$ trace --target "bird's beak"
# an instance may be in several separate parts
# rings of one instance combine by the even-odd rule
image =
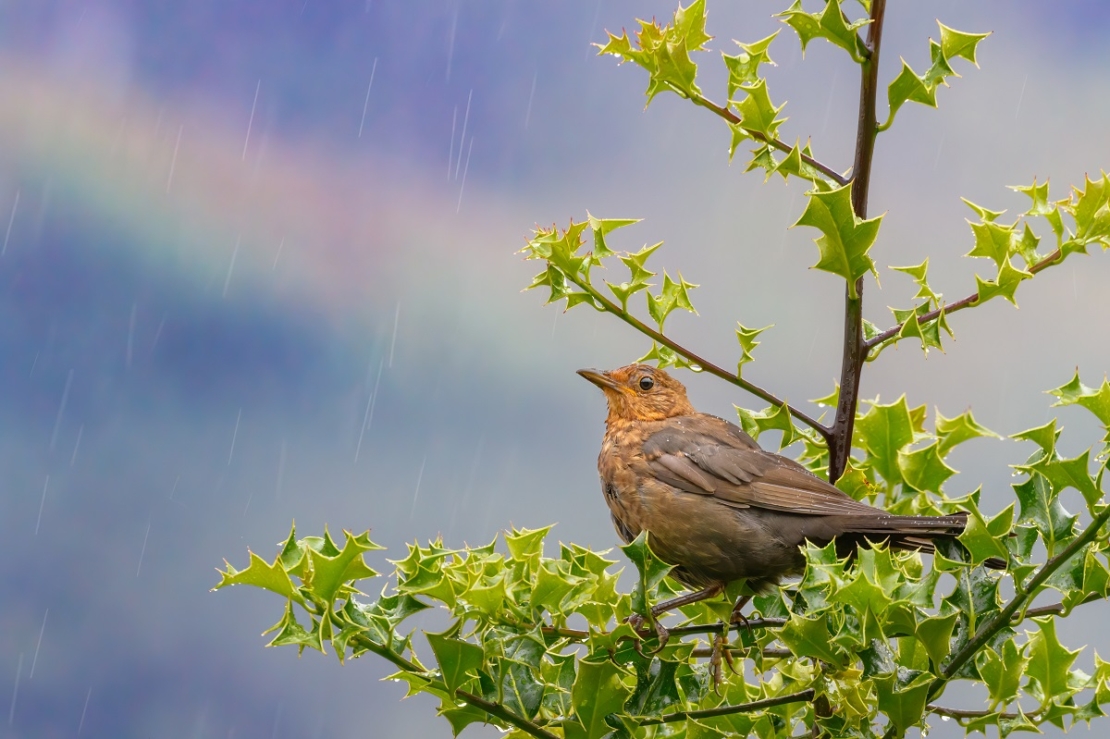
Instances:
[[[620,392],[622,387],[611,379],[608,373],[593,369],[581,369],[576,371],[578,374],[603,390],[607,389]]]

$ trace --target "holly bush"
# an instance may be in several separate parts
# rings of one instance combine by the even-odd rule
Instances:
[[[620,549],[634,567],[626,573],[608,553],[548,541],[549,528],[512,530],[485,546],[454,549],[437,539],[396,559],[377,600],[358,589],[377,576],[364,557],[378,548],[367,533],[297,537],[294,529],[272,563],[252,554],[245,570],[227,566],[217,587],[252,584],[287,601],[270,645],[333,651],[341,662],[371,653],[390,662],[409,694],[430,693],[455,734],[477,721],[501,727],[513,737],[584,739],[648,737],[895,737],[952,718],[967,732],[1035,730],[1047,723],[1063,728],[1101,718],[1110,700],[1110,664],[1095,654],[1093,675],[1074,667],[1080,651],[1060,643],[1058,623],[1081,605],[1105,600],[1110,590],[1110,548],[1105,527],[1110,511],[1102,486],[1110,444],[1110,382],[1087,388],[1078,375],[1050,392],[1060,405],[1079,405],[1092,413],[1107,435],[1073,459],[1060,455],[1056,421],[1012,435],[1031,446],[1008,507],[982,512],[978,491],[958,499],[944,494],[952,449],[971,438],[995,435],[966,412],[950,418],[910,404],[904,396],[888,405],[858,397],[862,370],[887,347],[908,338],[928,352],[953,335],[951,316],[999,297],[1014,303],[1018,287],[1075,254],[1110,247],[1110,177],[1104,174],[1053,200],[1047,182],[1015,187],[1029,199],[1028,209],[1012,218],[969,201],[972,257],[988,260],[972,295],[948,302],[928,282],[928,263],[889,268],[910,276],[916,289],[884,329],[862,318],[864,277],[879,274],[873,253],[883,216],[867,217],[867,194],[876,141],[908,102],[936,108],[939,88],[956,76],[955,65],[975,65],[977,45],[987,36],[938,25],[939,41],[929,40],[930,67],[920,74],[904,61],[887,85],[885,120],[877,113],[884,0],[829,0],[812,13],[797,0],[778,16],[804,47],[820,39],[843,50],[860,68],[860,113],[855,159],[847,174],[819,161],[810,145],[778,139],[783,120],[764,75],[777,34],[721,53],[728,76],[724,102],[711,101],[698,86],[697,53],[709,50],[704,0],[695,0],[665,24],[643,20],[634,34],[611,35],[599,50],[647,73],[647,99],[673,92],[724,122],[730,159],[749,146],[747,169],[805,181],[806,203],[794,226],[815,229],[819,268],[845,281],[843,369],[839,386],[813,404],[826,412],[816,418],[742,376],[763,329],[736,326],[739,353],[735,371],[712,363],[664,332],[669,313],[692,308],[693,282],[664,272],[661,280],[647,265],[660,243],[625,252],[610,248],[613,233],[636,220],[595,218],[535,231],[522,251],[544,267],[529,287],[549,289],[549,301],[609,312],[652,341],[642,361],[709,373],[765,401],[761,409],[738,408],[739,423],[752,435],[781,431],[780,449],[801,442],[800,461],[851,495],[901,514],[968,513],[966,532],[928,557],[878,546],[840,560],[834,546],[806,548],[807,567],[801,581],[753,599],[750,617],[733,620],[732,606],[744,583],[713,599],[679,608],[664,644],[650,626],[652,605],[680,592],[645,534]],[[404,621],[428,607],[446,610],[451,625],[441,633],[414,634]],[[1080,492],[1086,511],[1068,512],[1059,495],[1069,487]],[[595,269],[610,265],[628,278],[620,282],[596,279]],[[966,708],[968,685],[976,685],[982,706]],[[1001,572],[983,567],[988,558],[1006,562]],[[646,296],[644,313],[631,306],[637,292]]]

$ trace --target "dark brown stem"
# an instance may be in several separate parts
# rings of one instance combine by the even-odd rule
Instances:
[[[452,693],[441,680],[426,677],[427,671],[420,666],[406,659],[387,648],[360,634],[356,634],[352,640],[372,652],[386,659],[404,671],[423,677],[435,688],[473,706],[538,739],[561,739],[556,735],[499,704],[485,700],[485,699],[458,688]]]
[[[658,717],[633,717],[632,720],[640,726],[655,725],[683,721],[688,718],[697,719],[708,718],[739,713],[750,712],[790,703],[810,701],[814,698],[815,692],[812,688],[795,693],[779,696],[743,704],[726,705],[708,709],[689,711],[681,711]]]
[[[730,123],[736,125],[741,124],[741,118],[726,107],[721,106],[706,98],[695,95],[690,97],[692,102],[713,112]],[[847,184],[848,179],[828,166],[802,153],[801,160],[823,174],[831,180],[841,186]],[[775,138],[770,138],[758,131],[741,126],[746,133],[754,139],[784,152],[789,152],[794,148]]]
[[[739,376],[708,361],[659,332],[649,327],[623,308],[605,296],[590,283],[573,274],[567,273],[567,277],[579,287],[587,292],[608,312],[616,316],[643,334],[676,352],[703,370],[741,388],[775,406],[784,407],[795,418],[818,432],[828,444],[832,431],[811,416],[788,404],[771,393]]]
[[[930,704],[926,706],[926,711],[938,715],[958,719],[956,720],[965,719],[978,718],[994,714],[994,711],[982,710],[968,710],[951,708]],[[998,718],[1009,719],[1017,718],[1018,714],[1014,713],[998,713]],[[1036,715],[1039,711],[1034,711],[1023,714],[1028,717]]]
[[[967,661],[971,659],[981,649],[1002,629],[1010,624],[1015,613],[1021,610],[1026,603],[1038,593],[1041,585],[1069,559],[1094,539],[1110,517],[1110,506],[1094,518],[1086,530],[1065,547],[1060,553],[1046,562],[1012,600],[979,629],[975,635],[953,656],[930,686],[929,698],[936,698],[943,688]]]
[[[850,453],[862,371],[867,354],[862,332],[862,302],[863,280],[861,276],[853,285],[846,286],[842,363],[839,397],[830,445],[829,480],[834,483],[843,473]],[[861,78],[856,147],[851,191],[853,211],[858,218],[866,218],[869,188],[877,129],[876,101],[882,32],[886,0],[872,0],[867,42],[871,56],[861,64]]]
[[[917,320],[920,326],[940,317],[942,313],[948,315],[975,304],[979,297],[978,292],[920,316]],[[902,330],[904,323],[900,323],[867,340],[864,345],[867,350],[879,345],[898,335]],[[1030,274],[1036,274],[1057,261],[1061,255],[1061,250],[1057,249],[1043,259],[1028,268]]]
[[[719,622],[712,624],[699,624],[668,629],[668,633],[673,637],[695,634],[712,633],[721,633],[725,626],[724,622]],[[786,625],[786,619],[776,618],[753,618],[744,623],[734,623],[730,625],[730,630],[776,628]],[[541,633],[563,637],[579,641],[584,641],[593,636],[589,631],[545,626],[541,628]],[[642,637],[649,638],[656,635],[652,628],[646,628],[637,633]]]

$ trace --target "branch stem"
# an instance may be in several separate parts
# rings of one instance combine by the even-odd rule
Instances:
[[[944,315],[948,315],[968,307],[976,306],[980,294],[975,293],[920,316],[917,320],[919,325],[923,325]],[[902,329],[905,323],[900,323],[865,341],[864,346],[868,351],[898,335]],[[1027,269],[1030,274],[1036,274],[1056,262],[1062,256],[1059,248]]]
[[[742,119],[727,107],[719,105],[708,99],[698,95],[691,95],[689,99],[696,104],[713,112],[731,124],[739,126],[752,138],[781,151],[789,153],[794,148],[779,139],[769,137],[758,131],[742,126]],[[850,180],[837,172],[830,167],[807,155],[801,154],[801,160],[823,174],[838,185],[843,186]]]
[[[841,376],[837,409],[832,428],[832,439],[829,446],[829,480],[834,483],[845,471],[851,447],[863,365],[868,355],[862,332],[863,310],[863,277],[846,286]],[[866,219],[869,189],[877,130],[876,101],[882,32],[886,0],[872,0],[868,29],[867,46],[870,51],[869,57],[861,63],[861,76],[856,146],[851,185],[852,207],[857,218]]]
[[[461,689],[451,692],[443,681],[427,677],[427,671],[388,648],[362,635],[355,635],[352,640],[372,652],[386,659],[404,671],[417,675],[428,680],[429,684],[437,690],[452,696],[473,706],[538,739],[560,739],[557,735],[550,732],[498,703],[491,702]]]
[[[748,703],[719,706],[715,708],[691,711],[680,711],[657,717],[633,717],[632,720],[641,726],[655,725],[683,721],[687,719],[700,719],[755,711],[790,703],[810,701],[814,698],[816,692],[812,688],[795,693],[778,696]]]
[[[1102,528],[1110,517],[1110,506],[1094,518],[1086,530],[1065,547],[1059,554],[1047,561],[1009,603],[997,613],[955,654],[930,686],[929,699],[937,697],[945,685],[952,679],[962,666],[966,663],[1002,629],[1010,625],[1013,616],[1033,597],[1038,593],[1041,585],[1071,557],[1096,538]],[[1045,613],[1049,613],[1048,608],[1056,608],[1052,606],[1045,609]]]
[[[577,286],[590,294],[603,308],[651,339],[671,349],[707,372],[731,383],[775,406],[785,407],[790,414],[804,424],[814,429],[828,442],[831,437],[832,431],[815,419],[764,389],[744,379],[740,376],[714,364],[703,358],[656,330],[648,326],[604,295],[590,283],[581,279],[576,275],[567,273],[567,278],[573,281]]]

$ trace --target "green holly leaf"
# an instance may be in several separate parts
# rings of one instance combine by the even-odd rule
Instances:
[[[696,83],[697,66],[690,57],[690,51],[705,51],[705,43],[712,38],[705,33],[705,11],[704,0],[695,0],[685,8],[680,5],[671,24],[662,27],[653,21],[639,21],[641,29],[637,32],[635,49],[627,34],[618,37],[610,33],[606,45],[598,45],[599,53],[617,56],[622,62],[633,62],[649,72],[649,84],[646,92],[649,104],[656,95],[664,91],[672,91],[684,97],[700,96],[701,92]]]
[[[688,291],[699,286],[698,285],[686,282],[680,272],[678,282],[670,278],[666,271],[664,271],[664,284],[658,296],[647,293],[648,312],[658,325],[660,332],[662,332],[666,318],[676,309],[683,309],[696,314],[695,310],[690,301]]]
[[[455,638],[458,631],[458,625],[442,633],[427,633],[426,636],[439,666],[443,681],[452,694],[477,676],[485,661],[484,653],[480,646]]]
[[[286,604],[286,608],[282,619],[264,633],[278,632],[267,646],[297,646],[299,655],[307,647],[324,653],[323,643],[324,637],[320,627],[320,622],[313,618],[311,620],[312,626],[311,630],[307,630],[297,622],[293,608],[293,601],[289,600]]]
[[[899,450],[897,457],[897,463],[903,482],[913,489],[921,491],[940,492],[944,481],[957,472],[945,463],[940,452],[938,442],[934,442],[924,447],[913,451]]]
[[[1014,294],[1021,281],[1032,278],[1032,274],[1024,270],[1014,268],[1008,260],[1001,265],[997,277],[993,280],[984,280],[976,274],[977,298],[974,304],[978,305],[1000,295],[1016,306],[1016,301]]]
[[[1073,458],[1061,458],[1054,455],[1042,458],[1031,465],[1026,466],[1016,465],[1015,468],[1030,473],[1037,472],[1044,476],[1056,493],[1071,486],[1083,495],[1089,509],[1093,512],[1095,505],[1102,500],[1102,493],[1095,480],[1089,473],[1089,463],[1090,449]]]
[[[1036,178],[1030,186],[1011,186],[1010,189],[1024,194],[1028,196],[1032,202],[1030,208],[1023,214],[1028,217],[1047,216],[1055,210],[1055,204],[1050,203],[1049,198],[1049,185],[1048,181],[1038,185]]]
[[[892,404],[884,405],[874,401],[867,413],[859,417],[856,424],[860,445],[868,452],[870,465],[890,484],[902,482],[902,474],[898,456],[902,449],[915,441],[921,427],[915,422],[904,395]]]
[[[868,272],[876,275],[875,266],[868,253],[877,236],[882,216],[869,219],[860,219],[854,213],[851,202],[851,182],[845,186],[822,192],[810,190],[806,208],[802,215],[792,227],[800,225],[815,227],[823,234],[815,240],[821,257],[815,267],[841,276],[847,281],[850,295],[856,298],[855,281]]]
[[[693,364],[687,359],[673,350],[669,347],[653,341],[651,348],[647,353],[636,360],[637,363],[646,363],[654,361],[661,368],[677,367],[690,369],[693,371],[701,371],[701,368]]]
[[[778,129],[786,119],[777,117],[785,104],[775,107],[771,101],[767,89],[766,80],[762,78],[752,84],[742,85],[739,89],[747,93],[745,97],[733,103],[740,118],[740,126],[748,132],[754,131],[760,134],[766,139],[772,139],[776,137]]]
[[[798,435],[797,430],[793,425],[786,403],[782,406],[770,406],[762,411],[757,412],[735,406],[740,422],[741,427],[750,435],[757,440],[763,432],[770,430],[778,430],[782,432],[779,450],[783,449],[797,441]]]
[[[735,41],[742,51],[738,55],[732,56],[722,53],[723,60],[729,73],[727,97],[731,101],[736,90],[745,85],[755,84],[760,79],[759,67],[764,64],[775,65],[768,52],[768,48],[778,35],[777,31],[769,36],[753,43],[747,44]]]
[[[542,703],[545,686],[536,676],[532,666],[513,659],[499,659],[497,671],[500,677],[499,684],[503,705],[517,715],[532,719],[536,716]]]
[[[954,447],[973,438],[986,437],[1001,439],[1001,436],[977,423],[970,410],[958,416],[951,418],[943,417],[938,408],[935,412],[935,421],[936,433],[939,443],[939,451],[942,456],[946,456]]]
[[[526,560],[538,555],[542,557],[543,549],[543,541],[555,524],[538,529],[512,529],[511,533],[505,535],[505,541],[511,555],[516,560]]]
[[[878,127],[880,131],[888,129],[892,123],[897,112],[905,102],[914,102],[936,108],[936,90],[942,84],[947,86],[947,78],[960,76],[951,68],[950,60],[961,57],[975,63],[975,54],[978,43],[989,34],[969,34],[946,27],[938,22],[941,39],[940,44],[930,39],[930,68],[923,74],[918,76],[903,58],[901,72],[888,87],[889,116],[887,120]]]
[[[966,255],[972,257],[982,257],[992,259],[1000,269],[1008,262],[1014,237],[1014,231],[1016,224],[1006,226],[993,221],[974,223],[968,221],[975,237],[975,244],[973,249]]]
[[[570,722],[565,725],[567,739],[577,736],[587,739],[597,739],[613,731],[605,719],[608,715],[619,712],[632,691],[622,682],[622,670],[606,658],[599,661],[584,659],[579,662],[578,673],[571,690],[571,700],[572,710],[577,719],[577,726]]]
[[[804,55],[807,44],[815,38],[823,38],[830,43],[847,51],[854,61],[861,64],[867,56],[866,47],[856,31],[870,22],[867,18],[850,23],[845,16],[838,1],[826,3],[824,9],[818,13],[807,13],[802,8],[801,0],[796,0],[787,10],[775,16],[794,29],[800,40]]]
[[[608,247],[605,239],[608,234],[614,230],[638,223],[642,219],[598,219],[587,211],[587,222],[594,235],[594,246],[593,255],[597,260],[615,255],[613,251]]]
[[[893,725],[897,728],[899,736],[904,736],[907,729],[922,723],[932,677],[928,672],[922,672],[905,681],[901,680],[899,675],[891,674],[874,678],[877,696],[877,704],[880,711],[887,715]]]
[[[736,335],[741,348],[741,356],[737,365],[737,376],[741,374],[743,365],[753,360],[754,358],[751,353],[761,342],[756,340],[759,334],[773,326],[771,325],[760,328],[748,328],[737,322]]]
[[[943,295],[932,290],[927,281],[927,273],[929,261],[927,257],[922,263],[915,265],[899,267],[891,265],[890,269],[904,273],[910,276],[918,287],[918,292],[914,295],[914,299],[921,299],[932,302],[936,306]]]
[[[1052,457],[1055,453],[1055,445],[1061,431],[1056,428],[1056,419],[1054,418],[1044,425],[1013,434],[1010,437],[1016,440],[1026,440],[1031,441],[1038,445],[1042,450],[1045,457]]]
[[[942,616],[931,616],[923,619],[916,624],[915,636],[925,649],[928,656],[934,668],[938,668],[949,654],[951,643],[951,636],[957,620],[957,614],[953,612]]]
[[[1007,211],[992,211],[976,204],[965,198],[960,199],[974,211],[982,222],[993,222]]]
[[[1028,662],[1024,645],[1019,648],[1013,640],[1006,640],[999,651],[983,650],[976,654],[976,664],[991,697],[991,709],[1001,705],[1005,705],[1017,698],[1021,680],[1025,674]]]
[[[634,542],[619,547],[633,563],[639,574],[638,582],[632,593],[632,606],[634,611],[645,618],[649,617],[650,606],[649,599],[650,594],[674,567],[662,561],[651,551],[648,541],[648,531],[640,531]]]
[[[294,585],[282,563],[280,554],[271,565],[248,549],[249,565],[245,570],[237,570],[225,560],[226,571],[220,571],[221,581],[211,590],[215,590],[234,585],[249,585],[270,591],[299,604],[304,605],[306,601]]]
[[[1074,188],[1070,198],[1064,202],[1063,208],[1074,217],[1076,224],[1076,239],[1081,243],[1099,242],[1104,249],[1110,247],[1110,183],[1110,178],[1104,172],[1102,178],[1094,181],[1086,176],[1084,191]]]
[[[1084,385],[1081,381],[1077,370],[1071,381],[1066,384],[1047,392],[1059,399],[1053,406],[1079,405],[1090,411],[1104,427],[1110,427],[1110,383],[1104,377],[1104,382],[1097,390]]]
[[[1077,516],[1068,513],[1050,484],[1040,473],[1033,473],[1024,482],[1013,485],[1020,507],[1018,524],[1032,527],[1041,535],[1049,556],[1053,556],[1059,547],[1074,538],[1074,534]]]
[[[1028,639],[1027,649],[1028,661],[1025,674],[1036,683],[1036,696],[1043,705],[1056,697],[1069,697],[1076,692],[1069,684],[1069,670],[1080,650],[1068,650],[1057,640],[1054,617],[1033,618],[1040,628],[1037,632],[1026,632]]]
[[[832,639],[833,634],[828,621],[828,614],[821,614],[811,618],[794,613],[779,633],[779,637],[797,657],[813,657],[841,667],[846,665],[845,655],[835,648]]]
[[[331,602],[342,587],[360,579],[375,577],[378,573],[366,565],[362,555],[366,552],[384,549],[369,539],[369,530],[357,536],[345,531],[347,538],[342,550],[333,555],[316,551],[310,548],[307,553],[309,570],[304,580],[305,585],[322,601]]]
[[[1016,239],[1013,244],[1014,251],[1021,256],[1027,267],[1031,267],[1044,259],[1044,255],[1041,255],[1037,250],[1040,240],[1033,232],[1028,223],[1024,223],[1021,237]]]
[[[991,33],[974,34],[962,32],[948,27],[937,21],[940,30],[941,46],[946,59],[961,57],[978,66],[976,58],[977,45]]]
[[[966,528],[958,538],[966,548],[973,564],[979,564],[993,556],[1004,560],[1008,559],[1009,553],[1003,542],[1003,538],[1010,528],[1009,523],[1012,519],[1013,511],[1013,504],[993,519],[994,529],[1004,529],[1006,533],[997,533],[991,529],[976,506],[972,504],[964,506],[969,509]]]

